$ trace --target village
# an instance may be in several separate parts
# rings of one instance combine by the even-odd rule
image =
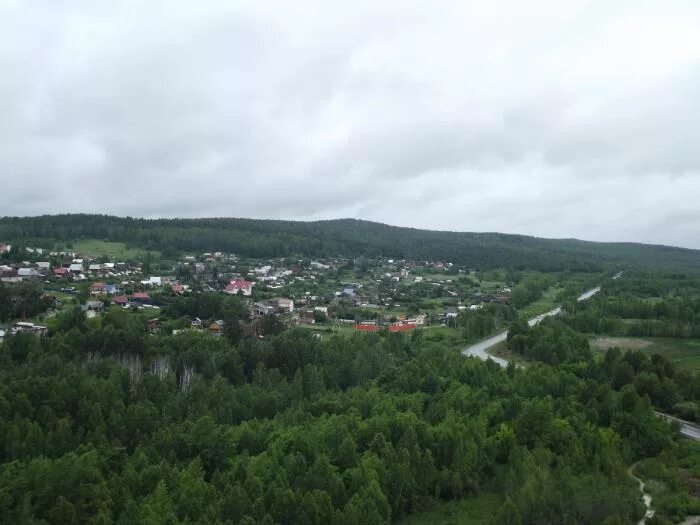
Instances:
[[[35,247],[14,248],[0,242],[0,286],[36,286],[49,305],[45,311],[30,318],[23,313],[0,324],[0,341],[6,333],[26,332],[47,335],[47,321],[62,309],[80,306],[88,319],[100,316],[113,307],[128,310],[144,317],[145,327],[151,334],[169,333],[176,335],[192,330],[204,331],[219,337],[224,331],[224,319],[183,314],[172,306],[178,299],[207,294],[239,297],[248,317],[240,322],[246,336],[264,336],[259,327],[261,320],[274,316],[286,327],[298,326],[313,330],[318,336],[338,330],[377,331],[384,329],[395,332],[411,331],[417,328],[450,326],[462,310],[477,310],[490,302],[509,303],[512,289],[503,272],[494,271],[483,274],[445,262],[356,258],[299,259],[295,258],[251,259],[220,252],[181,255],[177,260],[162,260],[146,252],[140,257],[121,260],[96,253]]]

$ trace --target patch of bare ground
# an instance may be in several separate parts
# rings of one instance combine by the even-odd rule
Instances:
[[[615,347],[622,349],[627,349],[636,350],[645,348],[651,345],[652,343],[644,339],[624,337],[598,337],[590,341],[591,346],[596,349],[605,350]]]

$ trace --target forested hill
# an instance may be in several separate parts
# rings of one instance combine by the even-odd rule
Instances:
[[[123,242],[135,247],[159,251],[167,255],[179,252],[225,251],[253,257],[276,257],[299,255],[314,257],[333,256],[384,256],[396,258],[442,260],[482,268],[499,267],[549,270],[572,269],[598,269],[605,265],[624,264],[658,264],[684,266],[700,266],[700,251],[678,248],[630,243],[596,243],[569,239],[559,240],[495,233],[467,233],[421,230],[350,219],[304,222],[226,218],[188,219],[150,219],[124,218],[102,215],[68,214],[31,217],[0,217],[0,242],[52,245],[83,238]]]

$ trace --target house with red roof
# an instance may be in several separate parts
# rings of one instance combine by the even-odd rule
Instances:
[[[415,324],[395,324],[389,326],[388,329],[391,332],[402,332],[409,331],[415,329],[416,329],[417,325]]]
[[[129,301],[128,297],[125,295],[119,295],[121,296],[116,296],[113,298],[113,302],[118,305],[120,306],[124,306],[128,305]]]
[[[92,295],[109,294],[113,294],[117,293],[117,287],[112,284],[108,284],[101,282],[95,282],[90,287],[90,294]]]
[[[380,330],[380,328],[375,324],[371,324],[359,323],[354,326],[354,329],[363,332],[376,332]]]
[[[97,282],[90,285],[90,291],[91,295],[97,295],[106,293],[106,287],[107,287],[106,283],[101,282]]]
[[[250,296],[252,293],[252,288],[255,283],[242,279],[236,279],[231,281],[224,289],[224,292],[232,295],[236,295],[240,292],[243,296]]]
[[[152,300],[148,294],[144,292],[135,292],[131,297],[131,302],[133,302],[141,304],[151,304]]]
[[[70,270],[67,268],[62,267],[58,267],[53,269],[53,275],[59,277],[66,277],[70,274]]]

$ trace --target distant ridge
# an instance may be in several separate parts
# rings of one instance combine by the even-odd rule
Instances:
[[[545,271],[570,270],[578,271],[599,270],[617,265],[660,265],[682,267],[700,267],[700,250],[623,242],[607,243],[566,239],[547,239],[530,236],[498,233],[478,233],[424,230],[353,219],[326,220],[309,222],[237,218],[147,219],[85,214],[64,214],[29,217],[0,217],[0,241],[28,244],[58,245],[72,240],[91,238],[125,243],[134,247],[159,251],[167,255],[179,252],[198,252],[219,250],[251,257],[282,257],[291,256],[334,257],[388,257],[421,260],[443,260],[483,269],[499,267],[514,269],[537,269]]]

